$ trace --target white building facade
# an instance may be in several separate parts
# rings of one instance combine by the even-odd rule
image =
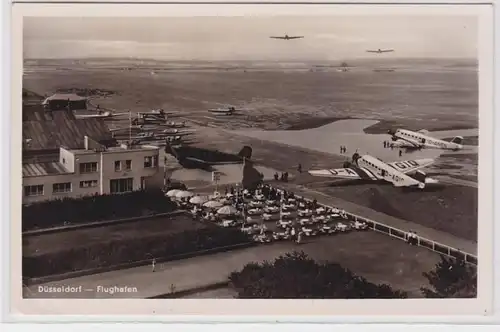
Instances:
[[[146,188],[146,180],[155,176],[159,171],[159,148],[155,146],[131,146],[123,145],[119,147],[106,148],[85,137],[85,149],[72,150],[61,147],[58,162],[23,164],[23,204],[68,197],[81,197],[81,196],[125,193]]]

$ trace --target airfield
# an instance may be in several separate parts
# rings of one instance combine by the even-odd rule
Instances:
[[[91,96],[92,104],[118,112],[143,112],[160,108],[174,114],[173,121],[186,121],[195,131],[194,145],[231,153],[238,152],[245,144],[252,147],[254,161],[268,180],[276,172],[289,172],[292,178],[288,185],[315,191],[366,207],[380,213],[444,232],[467,241],[477,242],[477,178],[478,96],[476,64],[457,60],[410,60],[389,63],[363,61],[353,62],[351,71],[341,72],[334,67],[300,63],[276,64],[171,64],[158,61],[143,62],[102,60],[80,62],[62,61],[31,62],[26,68],[22,87],[39,94],[51,94],[59,89],[72,88],[105,89],[112,92],[106,96]],[[378,282],[390,282],[415,294],[422,279],[415,277],[432,268],[438,256],[423,249],[391,244],[394,240],[375,234],[364,234],[366,247],[359,248],[356,241],[343,241],[332,247],[340,252],[327,258],[320,244],[310,244],[313,257],[357,261],[351,268]],[[435,164],[423,171],[440,180],[440,184],[421,191],[408,191],[388,185],[369,183],[350,183],[297,172],[298,163],[305,169],[339,168],[356,151],[373,155],[387,162],[420,158],[436,158]],[[456,152],[433,150],[406,152],[399,158],[398,149],[383,148],[383,140],[389,140],[387,129],[401,127],[415,130],[426,129],[439,138],[451,138],[456,135],[464,136],[467,149]],[[172,177],[199,187],[210,185],[211,174],[200,170],[184,170],[172,162]],[[377,260],[374,253],[391,252],[387,245],[402,254],[383,258],[390,267],[364,271],[362,267]],[[230,116],[213,116],[207,109],[226,105],[246,108],[244,112]],[[239,182],[238,165],[226,165],[220,169],[225,176],[222,185]],[[384,278],[396,266],[411,266],[411,277],[391,280]],[[127,118],[110,122],[110,127],[127,125]],[[395,68],[392,72],[374,71],[381,66]],[[347,146],[347,153],[341,155],[339,145]],[[349,258],[349,253],[354,253],[352,242],[357,248],[353,258]]]

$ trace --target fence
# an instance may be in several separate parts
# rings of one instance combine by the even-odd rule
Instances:
[[[475,265],[478,265],[478,258],[474,255],[435,241],[423,237],[417,236],[417,245],[433,251],[443,255],[463,260],[468,263]],[[406,231],[363,217],[345,211],[346,215],[350,217],[352,220],[357,221],[365,222],[369,228],[375,231],[406,241]],[[294,195],[307,201],[311,201],[313,200],[298,195]],[[317,204],[330,208],[334,208],[325,204],[319,203]]]

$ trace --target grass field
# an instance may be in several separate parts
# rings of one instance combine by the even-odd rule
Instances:
[[[90,247],[95,244],[112,242],[110,241],[144,238],[151,236],[163,235],[166,236],[187,230],[191,230],[208,227],[208,225],[200,223],[185,215],[175,215],[177,216],[153,218],[153,219],[108,226],[80,229],[48,234],[27,237],[23,238],[23,256],[27,257],[62,251],[70,248],[85,247]]]

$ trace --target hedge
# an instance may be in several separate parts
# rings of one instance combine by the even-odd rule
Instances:
[[[42,228],[47,228],[62,225],[66,222],[73,224],[134,217],[170,212],[176,210],[176,205],[168,198],[164,194],[160,189],[153,190],[137,191],[125,194],[99,195],[89,196],[78,198],[68,198],[39,202],[23,206],[22,215],[22,227],[23,231]]]
[[[231,285],[238,293],[238,298],[251,299],[257,298],[278,299],[346,299],[407,298],[406,292],[395,290],[386,284],[375,284],[368,281],[364,278],[356,275],[348,269],[336,263],[319,263],[310,258],[304,252],[292,252],[279,257],[274,262],[254,263],[247,264],[241,271],[233,272],[229,277]]]
[[[70,272],[110,266],[155,258],[161,258],[238,244],[250,241],[250,237],[238,229],[230,228],[209,227],[205,229],[191,230],[165,236],[154,236],[136,239],[116,240],[98,244],[87,247],[73,248],[60,252],[43,254],[38,256],[23,257],[23,277],[34,278]]]

